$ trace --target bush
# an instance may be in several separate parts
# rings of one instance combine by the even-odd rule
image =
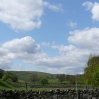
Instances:
[[[18,81],[18,77],[12,73],[8,71],[6,71],[3,76],[2,79],[3,81],[12,82],[17,82]]]
[[[40,81],[41,84],[43,85],[48,84],[48,80],[46,78],[42,78]]]

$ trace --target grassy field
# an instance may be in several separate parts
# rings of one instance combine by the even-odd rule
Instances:
[[[0,81],[0,89],[11,90],[26,90],[25,85],[22,87],[14,87],[5,82],[1,80]],[[41,88],[33,88],[35,87],[30,88],[28,85],[27,89],[30,90],[34,90],[38,91],[39,89],[39,91],[48,90],[54,90],[58,89],[62,90],[75,89],[76,89],[76,86],[73,87],[75,88],[66,88],[62,87],[64,88],[59,88],[58,86],[55,88],[50,88],[52,87],[48,88],[50,87],[45,87],[48,85],[45,86]]]
[[[13,89],[16,88],[12,86],[5,82],[0,79],[0,89]]]
[[[56,77],[57,74],[51,74],[42,72],[30,71],[9,71],[14,74],[18,77],[18,83],[11,83],[11,85],[10,85],[5,82],[1,80],[0,81],[0,89],[5,89],[9,90],[7,89],[18,90],[26,90],[25,86],[25,82],[27,79],[28,86],[28,90],[32,89],[33,90],[54,90],[58,88],[61,90],[66,90],[69,88],[62,88],[65,86],[61,86],[61,84]],[[31,76],[33,74],[37,74],[38,78],[39,77],[47,78],[48,79],[48,83],[50,83],[45,86],[41,86],[41,85],[38,81],[37,85],[34,84],[29,81],[30,74]],[[63,84],[70,84],[66,81],[64,81]],[[72,88],[75,88],[75,84],[74,87]],[[17,87],[12,87],[15,86]],[[72,86],[71,84],[70,86]]]

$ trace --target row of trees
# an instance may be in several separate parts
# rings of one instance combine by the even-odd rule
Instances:
[[[61,74],[57,74],[55,78],[52,79],[57,79],[58,82],[60,82],[60,84],[66,83],[69,84],[67,83],[71,84],[75,84],[76,82],[76,81],[80,84],[84,83],[83,82],[82,75],[69,75]],[[30,81],[34,84],[38,83],[40,80],[40,83],[44,85],[45,84],[43,83],[48,84],[48,80],[50,80],[50,78],[46,78],[38,77],[38,75],[36,74],[32,74],[29,76],[29,80],[27,81]]]
[[[57,79],[61,84],[64,83],[64,80],[66,84],[66,82],[70,83],[75,84],[75,83],[77,79],[79,83],[83,83],[82,82],[81,78],[83,77],[77,77],[74,75],[70,75],[60,74],[55,76],[57,77],[53,79]],[[1,79],[8,82],[18,82],[18,77],[14,74],[9,71],[5,71],[1,69],[0,72],[0,79]],[[51,78],[39,77],[37,74],[33,73],[35,74],[30,74],[28,79],[26,81],[30,82],[34,84],[36,84],[40,82],[42,85],[47,84],[48,84],[48,80]]]

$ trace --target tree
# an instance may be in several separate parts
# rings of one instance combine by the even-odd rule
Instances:
[[[0,79],[2,79],[4,72],[4,70],[0,69]]]
[[[62,85],[63,80],[64,82],[66,78],[65,75],[66,74],[61,74],[56,76],[59,82],[61,82]]]
[[[99,86],[99,56],[90,56],[87,62],[87,66],[84,68],[84,72],[83,76],[86,84],[89,85],[95,86]]]
[[[75,84],[76,80],[76,75],[66,75],[66,81],[67,79],[68,83],[73,84]]]
[[[42,78],[40,81],[41,84],[43,85],[48,84],[48,80],[46,78]]]
[[[6,81],[10,82],[9,81],[13,82],[17,82],[18,81],[18,77],[14,74],[8,71],[4,72],[4,74],[2,78],[2,80]]]
[[[36,83],[39,79],[37,74],[33,73],[35,74],[31,74],[29,78],[32,83]]]

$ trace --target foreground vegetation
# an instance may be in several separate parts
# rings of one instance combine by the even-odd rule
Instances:
[[[47,76],[42,77],[41,75],[40,76],[37,74],[42,74],[41,73],[41,72],[39,73],[38,71],[35,75],[35,72],[30,72],[22,71],[23,72],[21,73],[26,75],[22,75],[23,76],[27,75],[25,74],[28,73],[29,73],[27,77],[29,78],[24,80],[25,77],[23,79],[19,79],[19,76],[18,78],[16,81],[15,79],[17,75],[17,73],[20,77],[21,75],[19,75],[21,72],[18,74],[17,70],[16,72],[12,71],[11,72],[9,71],[5,71],[4,74],[1,79],[0,82],[2,82],[2,84],[0,85],[2,88],[0,89],[9,89],[24,90],[31,90],[29,89],[36,90],[46,90],[48,89],[53,90],[53,89],[55,90],[56,88],[60,88],[60,90],[64,90],[63,89],[65,90],[69,88],[68,86],[73,86],[73,88],[77,88],[75,87],[75,83],[76,77],[74,75],[70,75],[58,74],[57,75],[53,74],[47,74],[47,75]],[[78,76],[78,82],[80,78],[80,82],[82,77],[83,76]],[[7,87],[6,85],[7,83],[10,87]],[[42,75],[46,75],[46,74],[47,73],[42,73],[43,74]],[[13,77],[15,77],[14,79],[13,81]],[[12,85],[14,87],[11,87]],[[6,74],[8,75],[5,75]],[[7,77],[9,78],[6,78]],[[7,79],[4,79],[5,78]]]
[[[0,89],[13,89],[16,88],[10,85],[6,82],[0,79]]]

